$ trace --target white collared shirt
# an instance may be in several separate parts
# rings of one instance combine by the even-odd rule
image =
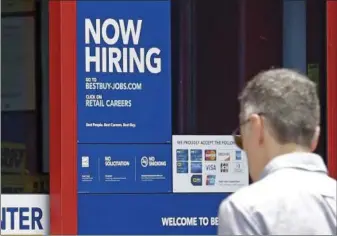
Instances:
[[[250,186],[240,189],[222,202],[219,209],[219,218],[218,235],[337,235],[336,203],[337,181],[327,176],[327,169],[321,157],[312,153],[293,153],[280,156],[273,159],[266,167],[260,180]]]

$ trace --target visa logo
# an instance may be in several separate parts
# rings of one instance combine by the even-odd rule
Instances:
[[[22,230],[43,230],[41,220],[43,216],[43,213],[41,208],[35,207],[2,207],[1,210],[1,230],[13,230],[17,229]]]
[[[205,167],[207,171],[212,171],[216,170],[216,165],[212,164],[210,165],[206,165]]]

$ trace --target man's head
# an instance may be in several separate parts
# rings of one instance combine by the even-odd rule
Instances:
[[[319,134],[320,108],[316,85],[305,76],[288,69],[273,69],[258,74],[249,82],[242,92],[239,98],[241,107],[240,120],[240,127],[243,143],[243,147],[247,154],[249,167],[251,176],[254,181],[258,180],[266,164],[275,156],[292,152],[301,151],[313,151],[317,146]]]

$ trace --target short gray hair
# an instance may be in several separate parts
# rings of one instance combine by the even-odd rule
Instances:
[[[265,117],[271,132],[278,142],[282,144],[291,143],[295,143],[302,146],[310,147],[318,125],[320,122],[320,105],[317,93],[316,84],[303,75],[295,71],[287,69],[274,69],[262,72],[257,75],[246,85],[239,98],[241,109],[241,119],[247,119],[250,114],[261,114]]]

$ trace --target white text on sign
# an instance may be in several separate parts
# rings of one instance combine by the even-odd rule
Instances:
[[[142,29],[143,20],[127,20],[121,19],[117,20],[110,18],[104,20],[98,19],[93,20],[86,18],[85,21],[85,44],[87,45],[85,48],[85,64],[86,72],[91,72],[91,64],[94,64],[95,72],[124,73],[133,73],[137,71],[140,73],[148,72],[153,74],[157,74],[161,72],[162,63],[160,56],[161,50],[156,47],[147,48],[139,46]],[[120,42],[121,46],[110,47]],[[101,46],[102,41],[109,46]],[[95,47],[91,47],[92,43],[91,39],[92,39]]]
[[[163,226],[172,227],[185,227],[204,226],[217,226],[218,224],[218,217],[162,217],[161,220],[162,220],[162,224]]]

